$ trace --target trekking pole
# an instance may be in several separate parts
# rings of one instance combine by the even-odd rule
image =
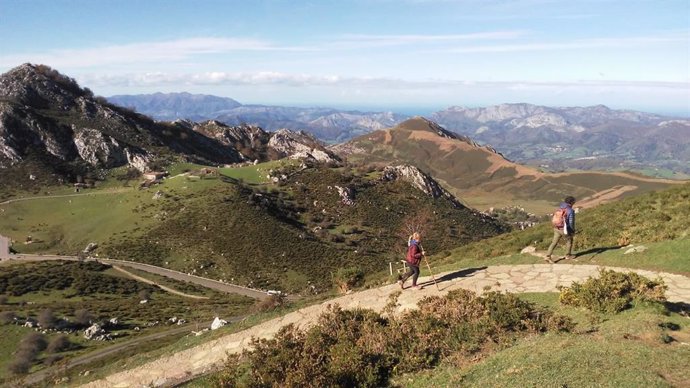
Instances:
[[[427,258],[425,254],[423,254],[423,257],[426,264],[431,275],[433,281],[436,286],[438,292],[439,291],[440,291],[439,287],[436,281]],[[424,250],[420,243],[420,248],[421,248],[423,252]]]

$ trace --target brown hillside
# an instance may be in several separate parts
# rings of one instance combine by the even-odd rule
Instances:
[[[403,162],[415,165],[444,183],[449,190],[475,207],[501,206],[517,202],[530,205],[533,210],[544,210],[567,195],[574,195],[582,206],[589,207],[624,197],[664,188],[682,182],[649,178],[628,173],[580,172],[550,174],[509,161],[490,147],[480,146],[468,138],[447,131],[433,122],[421,117],[416,117],[401,123],[395,127],[362,136],[336,148],[351,161],[383,164]]]

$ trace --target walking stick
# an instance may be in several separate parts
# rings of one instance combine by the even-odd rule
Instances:
[[[439,291],[440,291],[439,287],[436,281],[427,258],[425,254],[423,254],[423,257],[426,264],[431,275],[433,281],[436,286],[438,292]],[[424,250],[420,243],[420,248],[421,248],[423,252]]]

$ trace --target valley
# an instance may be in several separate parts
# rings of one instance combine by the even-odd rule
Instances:
[[[279,386],[288,378],[357,379],[341,385],[387,386],[403,379],[439,384],[461,378],[448,369],[451,364],[475,381],[485,381],[482,362],[520,350],[524,343],[598,332],[594,320],[617,322],[601,330],[611,342],[623,323],[617,312],[593,312],[589,323],[575,307],[553,301],[553,292],[604,276],[600,266],[647,277],[626,276],[634,296],[624,306],[652,321],[682,321],[688,304],[688,220],[690,197],[687,181],[662,179],[624,171],[551,171],[513,162],[494,148],[424,117],[395,118],[396,124],[368,126],[347,142],[327,146],[302,128],[268,130],[252,124],[215,120],[162,122],[108,102],[48,66],[25,64],[0,77],[0,235],[7,237],[12,251],[0,264],[0,307],[3,347],[12,351],[0,360],[2,384],[88,384],[110,386],[101,379],[139,384],[196,384],[225,385],[263,373]],[[552,236],[549,215],[566,194],[577,196],[576,258],[543,265],[543,254]],[[424,289],[415,295],[394,285],[412,231],[421,231],[431,265],[422,269]],[[322,358],[321,364],[307,357],[294,370],[265,354],[248,352],[252,333],[277,350],[290,340]],[[674,344],[654,350],[671,358],[660,367],[674,384],[679,379],[674,371],[685,356],[686,327],[646,330]],[[408,355],[394,342],[373,346],[394,335],[400,319],[421,319],[426,326],[409,330],[410,341],[438,336],[440,347],[412,341]],[[356,321],[363,325],[362,338],[353,338],[328,322],[346,325]],[[334,351],[302,339],[314,335],[298,330],[320,330]],[[474,309],[482,314],[461,316],[456,327],[446,320],[450,314]],[[566,380],[598,385],[602,380],[576,375]],[[418,361],[419,368],[399,367],[406,356]],[[209,99],[209,109],[236,102]],[[432,286],[430,269],[448,289]],[[243,355],[222,365],[227,350]],[[83,337],[88,330],[97,331],[98,340]],[[638,306],[638,299],[651,304],[650,311]],[[336,303],[346,310],[331,310],[325,306]],[[222,319],[228,327],[209,329]],[[605,283],[601,292],[618,292]],[[317,373],[308,367],[327,368]]]

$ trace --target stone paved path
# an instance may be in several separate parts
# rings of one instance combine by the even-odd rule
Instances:
[[[292,323],[304,328],[314,324],[319,316],[329,304],[338,304],[344,308],[361,307],[381,311],[388,302],[390,294],[400,290],[399,286],[395,284],[350,294],[299,310],[263,323],[243,331],[229,335],[148,363],[135,369],[123,371],[105,378],[85,385],[85,387],[134,387],[167,385],[207,371],[224,360],[226,353],[236,353],[247,347],[252,337],[263,338],[272,338],[282,326]],[[660,277],[668,284],[667,298],[671,302],[679,302],[690,303],[690,278],[681,275],[642,270],[586,265],[560,264],[527,264],[484,267],[445,273],[436,276],[440,292],[433,284],[430,277],[420,278],[419,284],[425,285],[422,290],[405,290],[399,298],[399,311],[415,308],[418,301],[426,296],[446,294],[450,290],[461,288],[481,293],[488,287],[493,291],[528,292],[556,292],[558,286],[568,286],[574,281],[581,281],[591,276],[597,276],[600,268],[612,269],[623,272],[634,272],[652,279]]]

